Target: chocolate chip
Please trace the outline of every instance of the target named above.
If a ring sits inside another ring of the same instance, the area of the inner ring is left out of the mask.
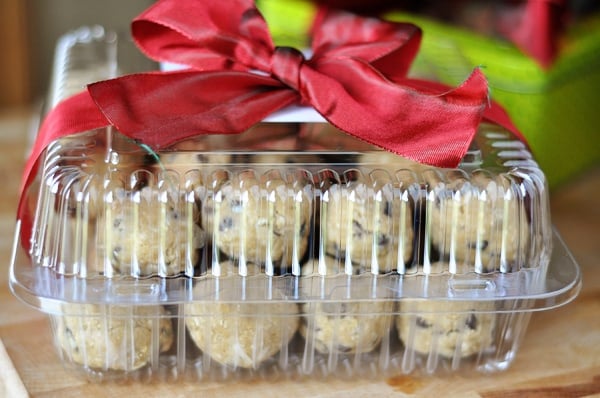
[[[357,238],[358,239],[362,238],[364,229],[363,228],[361,224],[358,221],[354,220],[353,221],[353,237]]]
[[[377,242],[379,246],[384,246],[390,243],[390,241],[389,237],[385,234],[382,234],[378,235],[378,238]]]
[[[232,210],[233,211],[238,212],[243,210],[243,203],[241,200],[237,199],[234,199],[230,201],[230,206]]]
[[[432,324],[427,321],[427,320],[423,318],[418,316],[416,320],[416,323],[417,327],[422,328],[431,328],[432,326]]]
[[[489,241],[487,240],[483,240],[482,242],[481,240],[481,245],[478,245],[477,242],[468,242],[468,247],[472,249],[474,249],[478,248],[481,250],[486,250],[489,244]]]
[[[79,348],[77,344],[76,345],[76,340],[74,335],[71,329],[67,327],[65,329],[65,333],[66,337],[69,341],[69,344],[73,352],[79,352]]]
[[[385,216],[391,217],[392,215],[392,206],[391,202],[387,202],[386,200],[383,212]]]
[[[301,236],[305,236],[304,235],[306,231],[306,222],[303,222],[301,225],[300,230],[299,232]]]
[[[468,318],[466,319],[465,323],[468,328],[472,330],[476,330],[478,325],[478,321],[476,316],[474,314],[470,314]]]
[[[195,159],[197,163],[202,163],[200,164],[208,163],[208,158],[206,155],[202,154],[196,154]]]
[[[72,216],[76,214],[77,210],[77,209],[76,205],[68,205],[66,211],[68,215]]]
[[[234,226],[234,220],[230,217],[224,217],[226,218],[222,219],[220,224],[219,225],[219,231],[222,232],[223,232],[230,229]]]

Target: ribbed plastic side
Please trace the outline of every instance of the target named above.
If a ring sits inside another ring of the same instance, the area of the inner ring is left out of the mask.
[[[46,154],[32,240],[32,257],[36,264],[55,269],[59,274],[111,278],[123,276],[201,277],[208,274],[221,275],[220,262],[233,262],[236,268],[233,272],[245,276],[248,266],[257,266],[264,275],[301,275],[304,266],[321,275],[348,274],[425,274],[508,273],[530,268],[545,268],[551,252],[551,240],[547,191],[543,176],[536,168],[514,167],[504,172],[496,172],[484,164],[452,170],[425,168],[417,171],[403,168],[404,164],[362,163],[360,156],[348,154],[348,160],[327,163],[332,153],[322,152],[314,163],[285,163],[288,155],[272,152],[270,162],[262,163],[267,153],[246,153],[242,163],[233,159],[233,155],[190,152],[156,154],[118,134],[98,131],[58,141]],[[503,142],[496,132],[493,140],[487,137],[490,146]],[[198,159],[206,159],[219,158],[215,163],[194,163]]]

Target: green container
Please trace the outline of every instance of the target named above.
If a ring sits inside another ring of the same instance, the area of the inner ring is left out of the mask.
[[[403,13],[393,13],[385,16],[391,20],[413,22],[423,29],[423,41],[411,74],[441,81],[453,85],[460,84],[474,67],[480,66],[488,78],[492,98],[505,107],[517,127],[523,132],[538,162],[548,178],[551,187],[556,187],[600,160],[600,15],[572,29],[563,40],[561,52],[557,60],[549,69],[545,70],[514,46],[504,41],[478,35],[471,31]]]

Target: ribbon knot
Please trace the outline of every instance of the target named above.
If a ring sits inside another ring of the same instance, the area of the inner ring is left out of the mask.
[[[271,60],[271,72],[273,76],[292,89],[300,92],[300,72],[305,60],[304,54],[295,48],[284,46],[276,47]]]

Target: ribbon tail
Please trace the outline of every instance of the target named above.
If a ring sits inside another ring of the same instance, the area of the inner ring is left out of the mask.
[[[499,125],[512,133],[520,140],[527,145],[526,137],[523,134],[514,124],[505,109],[498,103],[490,99],[485,107],[483,111],[482,119],[489,122]],[[448,89],[448,87],[443,84],[436,82],[423,80],[411,79],[409,83],[412,87],[418,88],[423,91],[440,92]],[[454,91],[456,95],[456,90],[463,90],[464,85],[469,83],[469,79],[465,83]],[[477,68],[476,70],[476,76],[481,74]]]
[[[104,115],[119,132],[133,139],[141,141],[156,150],[166,147],[178,141],[194,136],[205,134],[234,134],[241,133],[262,120],[273,112],[298,101],[298,94],[271,77],[237,71],[221,71],[201,72],[189,70],[172,73],[156,73],[132,75],[89,85],[89,90],[97,105]]]
[[[565,0],[530,0],[512,7],[508,6],[506,10],[500,13],[499,20],[499,31],[510,40],[524,53],[530,56],[544,69],[549,69],[556,58],[558,50],[557,42],[558,36],[564,28]]]
[[[428,104],[422,103],[423,111],[419,115],[427,115],[429,110],[428,128],[431,132],[431,138],[428,145],[414,147],[411,142],[403,151],[405,155],[412,159],[435,166],[455,168],[460,164],[476,134],[486,108],[489,103],[489,95],[487,81],[481,70],[477,67],[461,85],[453,89],[446,86],[438,87],[437,93],[442,92],[439,96],[427,99]],[[421,121],[416,125],[421,127]],[[427,88],[423,92],[428,93]]]
[[[488,99],[487,82],[481,71],[477,70],[460,86],[454,89],[436,84],[428,85],[424,82],[406,79],[400,84],[391,84],[368,65],[359,61],[352,63],[345,59],[345,63],[320,64],[317,72],[305,71],[305,75],[312,74],[305,81],[311,81],[305,92],[311,103],[333,125],[364,141],[419,162],[439,167],[456,167],[464,156],[476,132]],[[316,96],[316,92],[327,93],[327,96]]]

